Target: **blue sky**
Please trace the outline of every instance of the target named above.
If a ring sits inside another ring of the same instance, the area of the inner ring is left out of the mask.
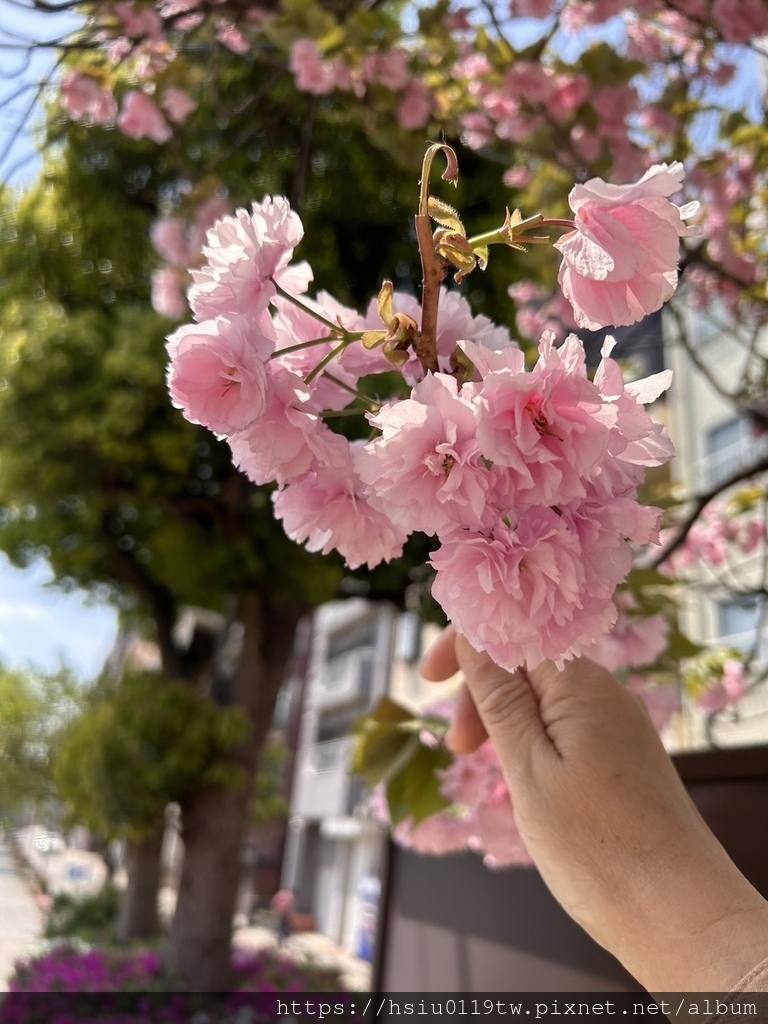
[[[97,674],[114,641],[116,629],[116,616],[114,610],[104,605],[88,605],[82,592],[66,594],[50,586],[52,575],[46,563],[41,561],[24,571],[13,568],[4,556],[0,554],[0,664],[12,667],[31,666],[40,670],[53,672],[64,663],[83,678],[92,678]]]
[[[73,30],[80,20],[70,12],[59,14],[45,14],[29,9],[29,0],[0,0],[0,181],[20,186],[33,179],[40,164],[35,158],[34,131],[37,119],[36,114],[30,112],[37,107],[39,83],[47,78],[55,64],[56,56],[53,48],[37,48],[27,51],[27,44],[36,41],[52,41],[64,36]]]
[[[116,612],[105,606],[89,606],[81,593],[66,594],[50,586],[52,573],[42,560],[26,571],[14,569],[0,553],[0,664],[15,667],[33,666],[44,671],[54,671],[64,663],[84,678],[92,678],[99,670],[114,641],[116,626]],[[27,110],[36,95],[36,86],[53,68],[54,56],[51,50],[36,51],[27,63],[23,50],[2,48],[0,52],[0,179],[18,186],[31,182],[40,165],[35,156],[33,133],[34,115],[29,118]],[[0,0],[0,45],[24,46],[24,39],[54,39],[74,24],[71,14],[64,17],[35,14],[5,0]]]

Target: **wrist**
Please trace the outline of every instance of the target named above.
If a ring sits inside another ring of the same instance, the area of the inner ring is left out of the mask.
[[[713,849],[701,850],[695,861],[668,875],[674,882],[669,887],[659,886],[646,898],[643,916],[644,934],[632,938],[619,953],[619,959],[648,991],[729,992],[768,952],[768,904],[733,864],[712,836]]]

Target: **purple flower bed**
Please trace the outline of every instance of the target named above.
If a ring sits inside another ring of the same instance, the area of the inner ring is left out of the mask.
[[[288,992],[343,992],[338,969],[310,963],[298,964],[285,955],[270,949],[255,951],[235,951],[232,964],[236,979],[235,990],[242,992],[273,993]]]
[[[94,949],[84,951],[65,945],[60,945],[44,955],[18,962],[9,986],[10,992],[141,992],[162,990],[161,980],[162,964],[159,956],[154,952],[144,951],[125,953],[110,950]]]
[[[195,1017],[209,1024],[252,1024],[274,1020],[273,994],[311,992],[342,993],[338,970],[311,964],[299,964],[272,950],[236,952],[233,958],[234,983],[232,992],[213,995],[175,992],[172,981],[164,971],[160,956],[150,951],[123,952],[99,949],[84,951],[63,944],[40,956],[19,963],[9,985],[10,991],[0,1004],[0,1024],[186,1024]]]

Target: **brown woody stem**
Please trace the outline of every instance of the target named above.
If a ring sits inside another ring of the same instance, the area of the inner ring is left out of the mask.
[[[448,265],[435,251],[431,221],[428,213],[429,191],[429,178],[434,158],[441,150],[446,157],[447,168],[443,175],[444,179],[456,184],[458,176],[458,166],[455,153],[451,148],[443,144],[433,144],[428,149],[423,160],[418,213],[414,219],[422,269],[422,309],[421,328],[415,343],[416,354],[425,372],[437,372],[438,368],[436,339],[440,286],[447,273]]]

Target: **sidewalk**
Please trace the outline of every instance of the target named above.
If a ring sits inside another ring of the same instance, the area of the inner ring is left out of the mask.
[[[8,980],[13,972],[14,961],[30,951],[40,936],[42,928],[41,915],[35,900],[17,871],[14,861],[4,840],[0,840],[0,991],[7,991]]]

